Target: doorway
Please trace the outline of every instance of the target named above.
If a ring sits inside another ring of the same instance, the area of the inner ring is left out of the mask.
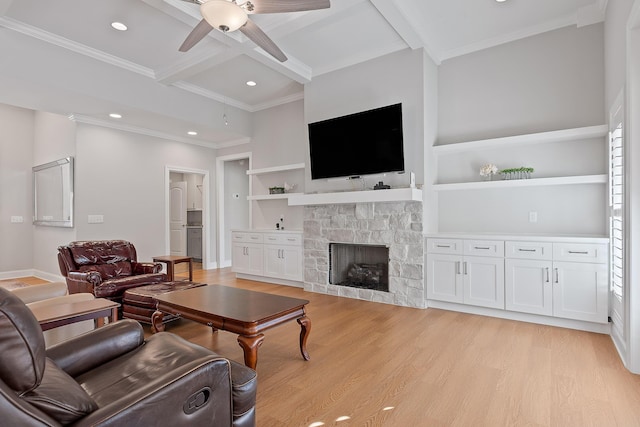
[[[166,253],[181,256],[191,256],[195,262],[202,262],[202,269],[215,268],[215,262],[210,261],[211,248],[209,235],[210,225],[208,208],[210,204],[209,187],[209,171],[171,166],[165,166],[165,199],[166,237],[165,241]]]
[[[251,169],[251,153],[240,153],[232,155],[222,156],[216,159],[217,196],[218,240],[218,264],[221,268],[231,266],[231,229],[246,229],[251,228],[251,213],[252,207],[247,198],[251,191],[251,182],[246,171]]]

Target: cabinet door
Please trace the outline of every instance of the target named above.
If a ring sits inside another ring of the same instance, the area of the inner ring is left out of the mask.
[[[464,294],[463,302],[467,304],[493,308],[504,309],[505,305],[504,292],[504,258],[480,257],[469,256],[464,258],[463,267],[464,287],[463,296]]]
[[[302,280],[302,247],[279,245],[265,245],[264,250],[264,275],[266,276],[298,281]]]
[[[434,254],[427,254],[427,299],[463,303],[462,280],[462,257],[456,255]]]
[[[303,280],[303,275],[302,248],[293,246],[282,246],[282,255],[284,264],[283,267],[283,278],[290,280],[300,281]]]
[[[602,323],[608,323],[608,294],[607,289],[608,277],[606,264],[599,264],[572,262],[553,262],[553,312],[554,316],[572,319]]]
[[[264,270],[263,248],[261,244],[241,243],[234,243],[232,249],[232,271],[239,273],[262,275]]]
[[[241,243],[233,243],[232,248],[232,272],[246,272],[249,268],[249,259],[246,250],[245,244]]]
[[[515,259],[507,259],[505,265],[505,308],[509,310],[544,315],[553,315],[551,274],[552,264],[550,261],[525,260]]]
[[[264,275],[271,277],[282,277],[284,270],[284,261],[281,257],[281,246],[277,245],[264,245]]]

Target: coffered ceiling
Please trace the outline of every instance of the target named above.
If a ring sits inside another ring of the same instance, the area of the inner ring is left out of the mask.
[[[588,25],[603,20],[607,0],[509,0],[499,3],[494,0],[333,0],[329,9],[305,12],[252,15],[252,20],[269,35],[290,59],[283,63],[273,59],[239,32],[224,34],[215,30],[188,52],[182,53],[177,49],[201,18],[198,5],[179,0],[0,0],[0,102],[18,106],[72,116],[75,120],[151,134],[184,142],[216,147],[247,141],[252,133],[250,116],[253,112],[303,98],[305,84],[317,76],[400,50],[424,48],[436,63],[485,48],[569,25]],[[128,31],[115,31],[110,24],[115,21],[126,23]],[[123,114],[121,119],[109,118],[111,111]],[[189,130],[197,130],[198,136],[187,136]],[[253,88],[245,84],[250,80],[257,82]]]

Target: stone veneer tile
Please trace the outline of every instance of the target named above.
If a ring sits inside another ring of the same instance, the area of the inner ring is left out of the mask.
[[[305,290],[321,293],[412,307],[426,308],[426,294],[424,280],[424,254],[422,230],[422,204],[418,202],[386,202],[376,203],[341,204],[314,206],[304,206],[304,222]],[[390,260],[389,271],[389,284],[390,292],[386,292],[332,285],[328,283],[329,267],[329,243],[383,244],[389,247]]]

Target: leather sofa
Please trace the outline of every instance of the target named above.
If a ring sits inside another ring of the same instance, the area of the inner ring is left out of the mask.
[[[255,426],[255,405],[257,378],[254,370],[224,358],[203,347],[190,343],[171,333],[158,333],[145,340],[142,328],[138,322],[131,320],[118,321],[46,349],[39,324],[29,309],[19,298],[8,291],[0,288],[0,420],[1,425],[22,426],[126,426],[130,425],[145,426],[159,425],[180,426],[223,426],[246,427]]]
[[[82,241],[72,242],[65,246],[58,247],[58,261],[61,273],[65,277],[70,294],[81,293],[92,293],[95,297],[106,298],[121,303],[123,293],[130,288],[166,281],[166,275],[161,272],[163,266],[159,263],[145,263],[137,261],[137,254],[134,245],[127,241],[121,240],[104,240],[102,241]]]

